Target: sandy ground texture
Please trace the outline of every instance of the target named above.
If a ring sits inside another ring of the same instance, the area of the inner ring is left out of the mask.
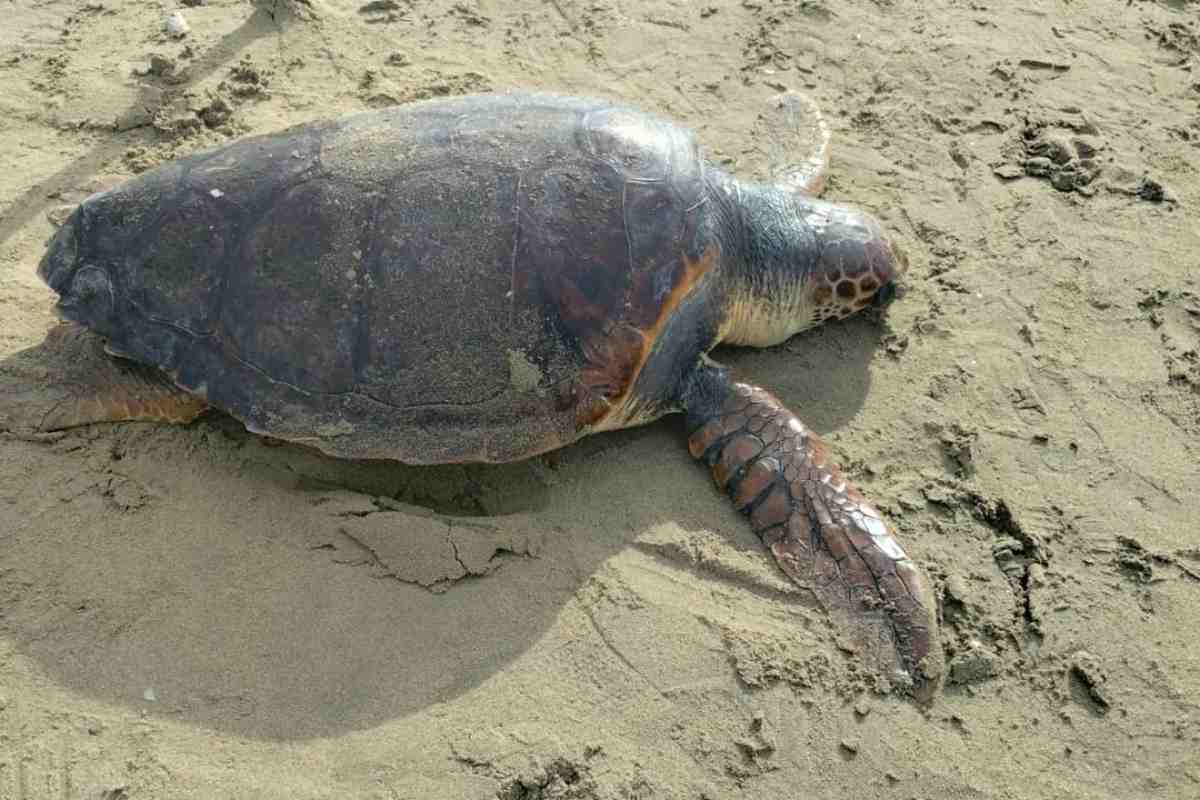
[[[763,351],[719,350],[717,356],[774,390],[829,440],[848,472],[884,510],[939,589],[949,679],[929,709],[869,691],[825,618],[802,600],[686,450],[680,420],[594,438],[547,457],[507,466],[423,468],[339,461],[248,434],[233,419],[213,413],[188,426],[106,424],[36,440],[0,421],[0,796],[30,798],[1193,798],[1200,795],[1200,543],[1196,531],[1200,468],[1200,5],[1194,2],[869,0],[454,0],[293,3],[183,0],[189,33],[173,39],[162,28],[174,5],[116,0],[7,1],[0,9],[0,396],[36,378],[19,355],[51,327],[53,297],[34,275],[44,242],[71,205],[97,186],[201,147],[315,118],[444,94],[532,87],[621,98],[694,126],[712,157],[744,176],[761,175],[765,159],[755,126],[764,99],[781,87],[808,90],[826,109],[836,138],[828,197],[858,204],[883,217],[913,258],[911,290],[883,323],[851,319]]]

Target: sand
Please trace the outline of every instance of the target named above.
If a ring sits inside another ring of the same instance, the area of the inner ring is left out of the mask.
[[[31,798],[1188,798],[1200,796],[1200,542],[1195,531],[1200,474],[1200,5],[1194,2],[743,1],[509,0],[173,4],[84,1],[5,4],[0,36],[0,380],[0,578],[0,796]],[[835,138],[828,195],[881,215],[913,259],[911,289],[883,322],[850,319],[763,351],[720,349],[715,355],[774,391],[820,432],[938,586],[948,679],[929,708],[869,690],[826,617],[789,584],[685,448],[679,419],[590,439],[553,455],[513,465],[422,468],[338,461],[252,435],[219,413],[182,428],[141,423],[102,425],[38,439],[7,423],[19,386],[37,386],[20,354],[53,326],[53,298],[34,271],[53,224],[94,187],[201,147],[319,117],[438,95],[531,87],[620,98],[694,126],[711,156],[739,174],[759,177],[767,160],[754,120],[778,88],[807,90],[826,109]],[[190,29],[182,39],[166,34],[163,20],[180,9]]]

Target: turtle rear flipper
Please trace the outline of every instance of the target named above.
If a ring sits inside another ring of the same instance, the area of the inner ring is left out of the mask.
[[[149,421],[185,424],[195,419],[209,407],[203,400],[177,388],[159,370],[108,355],[102,338],[77,324],[63,323],[51,330],[43,342],[0,363],[0,396],[6,419],[0,419],[0,427],[31,432],[48,432],[100,422]]]

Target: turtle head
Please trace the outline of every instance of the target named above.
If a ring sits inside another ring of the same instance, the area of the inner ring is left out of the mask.
[[[737,235],[731,237],[740,252],[730,280],[723,340],[729,343],[762,346],[773,345],[829,319],[840,319],[870,307],[882,308],[903,293],[900,281],[908,266],[907,257],[874,217],[851,207],[820,200],[773,186],[742,187],[738,194],[739,216]]]

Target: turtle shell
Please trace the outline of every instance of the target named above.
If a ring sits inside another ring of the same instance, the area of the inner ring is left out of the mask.
[[[84,202],[58,233],[38,271],[61,296],[61,313],[105,336],[114,350],[164,371],[180,386],[240,419],[252,431],[309,443],[333,455],[423,463],[512,460],[561,446],[595,429],[627,426],[670,410],[674,381],[715,338],[715,328],[678,320],[682,307],[697,308],[719,260],[706,205],[705,166],[692,135],[671,122],[602,101],[547,95],[488,95],[399,106],[247,139],[172,162]],[[656,377],[647,391],[634,387],[643,371]],[[670,327],[679,328],[668,347],[655,347]]]

